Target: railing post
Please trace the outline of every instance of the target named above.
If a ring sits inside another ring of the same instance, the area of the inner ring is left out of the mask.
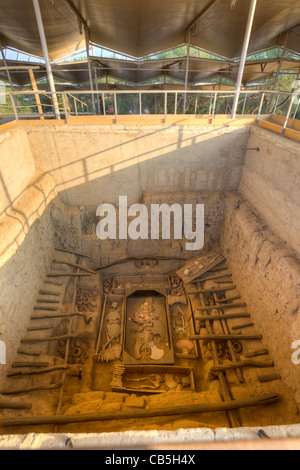
[[[67,106],[66,96],[66,92],[63,92],[62,95],[64,110],[66,122],[68,125],[69,121],[69,118]]]
[[[139,114],[142,115],[142,94],[143,93],[139,92]]]
[[[15,117],[17,124],[19,121],[19,119],[17,110],[13,96],[11,92],[9,94],[11,102]]]
[[[175,95],[175,113],[173,114],[177,115],[178,98],[178,92],[176,92]]]
[[[261,113],[264,100],[265,94],[266,93],[262,93],[260,104],[257,116],[256,122],[258,122],[260,118]]]
[[[280,95],[279,93],[277,96],[277,97],[274,110],[273,113],[274,115],[276,112],[276,110],[277,108]],[[269,114],[268,112],[267,114]]]
[[[296,118],[298,112],[300,101],[300,99],[299,99],[296,107],[295,112],[293,116],[293,119],[297,119]]]
[[[294,96],[294,93],[291,97],[291,98],[287,112],[283,126],[281,134],[284,135],[288,122],[291,112],[294,101],[295,94]]]
[[[118,116],[117,101],[117,96],[115,91],[114,94],[114,100],[115,114],[116,124],[118,124]]]
[[[105,96],[103,92],[102,94],[102,98],[103,108],[103,113],[105,117],[106,115],[105,100]]]
[[[248,96],[246,92],[245,94],[245,97],[243,106],[242,115],[244,115],[245,111],[245,109],[247,101]]]
[[[213,105],[212,116],[211,121],[211,123],[212,125],[214,120],[216,107],[217,96],[217,92],[215,92]]]
[[[164,122],[166,125],[167,119],[167,93],[165,90],[164,95]]]
[[[212,114],[213,97],[213,93],[211,93],[210,96],[210,102],[209,109],[209,113],[208,113],[209,115]]]

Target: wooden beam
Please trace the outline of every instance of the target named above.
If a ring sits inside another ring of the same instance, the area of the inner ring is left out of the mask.
[[[49,416],[26,417],[7,419],[3,419],[0,423],[3,427],[18,426],[51,425],[55,424],[60,425],[84,422],[92,422],[112,420],[132,419],[165,416],[173,416],[178,415],[225,411],[258,406],[262,406],[275,403],[281,398],[280,395],[274,393],[258,397],[215,403],[207,403],[192,405],[167,407],[151,409],[143,409],[127,410],[115,412],[108,412],[85,414]]]
[[[38,110],[40,117],[41,120],[44,120],[43,111],[40,98],[40,96],[38,93],[34,95],[37,104]],[[37,86],[33,70],[30,67],[28,70],[32,86],[33,91],[39,91]]]
[[[231,304],[217,305],[213,305],[202,307],[197,308],[197,311],[210,311],[215,309],[218,310],[222,310],[235,308],[246,307],[246,303],[233,303]]]
[[[220,341],[233,340],[238,340],[236,341],[245,340],[260,340],[262,339],[262,335],[217,335],[211,334],[213,335],[192,335],[188,338],[191,340],[207,341],[214,340]]]

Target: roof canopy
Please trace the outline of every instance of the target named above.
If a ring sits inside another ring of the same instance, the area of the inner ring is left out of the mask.
[[[186,58],[177,59],[149,60],[136,62],[114,59],[99,59],[93,59],[97,73],[98,79],[107,75],[126,82],[131,82],[134,86],[163,75],[170,78],[184,82],[185,76],[185,68]],[[231,80],[235,83],[238,74],[239,62],[234,62],[217,60],[192,58],[190,61],[189,84],[193,86],[198,83],[218,75]],[[84,61],[53,64],[53,73],[55,77],[75,85],[83,85],[89,81],[88,63]],[[279,59],[266,59],[264,60],[248,61],[246,64],[243,77],[243,84],[246,85],[254,81],[260,80],[270,77],[278,68]],[[34,73],[36,81],[47,76],[46,70],[44,65],[17,61],[7,61],[13,83],[24,86],[30,83],[30,79],[28,71],[25,67],[34,66]],[[284,59],[281,68],[282,72],[289,71],[298,74],[300,69],[300,60],[290,59]],[[0,68],[0,79],[7,80],[6,70]],[[89,88],[88,84],[85,88]]]
[[[191,43],[209,51],[232,58],[240,55],[243,42],[249,8],[251,0],[236,0],[234,8],[232,0],[51,0],[39,0],[50,54],[52,61],[73,52],[84,46],[84,37],[81,24],[85,23],[89,28],[91,41],[109,48],[137,57],[142,57],[153,52],[173,47],[186,41],[186,33],[191,24]],[[258,0],[249,51],[252,52],[283,43],[285,38],[282,33],[290,29],[287,47],[300,53],[300,0]],[[0,0],[0,33],[4,38],[7,45],[34,55],[42,56],[40,41],[32,0]],[[82,17],[82,21],[78,21],[78,17]],[[73,12],[77,10],[78,16]]]

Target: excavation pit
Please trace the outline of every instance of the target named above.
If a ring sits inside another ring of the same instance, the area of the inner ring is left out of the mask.
[[[299,424],[299,366],[293,360],[293,344],[300,339],[299,318],[299,214],[299,144],[253,125],[202,127],[124,127],[48,125],[28,122],[1,130],[1,231],[1,340],[6,344],[6,365],[1,365],[1,434],[54,433],[97,433],[133,431],[176,431],[180,430],[279,426]],[[129,204],[143,204],[150,210],[151,204],[205,204],[205,237],[203,249],[196,251],[185,250],[187,239],[99,240],[96,233],[97,222],[96,211],[99,204],[112,204],[119,213],[119,195],[127,196]],[[220,257],[217,263],[187,282],[183,274],[194,260],[202,261],[216,255]],[[259,152],[245,149],[260,148]]]

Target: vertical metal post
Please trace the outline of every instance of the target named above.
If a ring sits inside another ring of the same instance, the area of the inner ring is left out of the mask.
[[[247,101],[248,96],[246,92],[245,94],[245,97],[243,106],[242,115],[244,115],[245,111],[245,109]]]
[[[185,76],[185,90],[184,99],[183,114],[187,113],[186,112],[187,90],[188,88],[189,64],[190,54],[190,35],[191,33],[189,29],[188,34],[187,53],[186,65]]]
[[[96,66],[94,67],[95,81],[95,86],[97,93],[99,90],[98,83],[98,79],[97,70]],[[96,97],[97,97],[97,101],[98,115],[102,114],[101,113],[100,106],[99,94],[97,94]]]
[[[274,115],[276,112],[276,111],[278,104],[280,96],[280,94],[278,94],[277,97],[274,110],[273,113]],[[268,112],[267,114],[269,114]]]
[[[240,63],[239,71],[237,80],[234,100],[232,112],[232,119],[235,119],[237,110],[239,97],[241,88],[244,71],[246,60],[252,30],[257,3],[257,0],[251,0],[251,4],[249,13],[244,41],[241,58]]]
[[[261,113],[264,100],[265,94],[266,93],[262,93],[260,104],[257,117],[256,122],[258,122],[260,118]]]
[[[284,44],[282,53],[280,61],[278,67],[272,90],[275,91],[277,86],[278,81],[279,79],[282,66],[286,49],[289,36],[289,30],[286,34],[285,42]],[[273,95],[271,95],[269,105],[267,110],[267,114],[270,114],[273,101]]]
[[[10,92],[9,94],[11,101],[12,106],[15,117],[17,124],[19,121],[18,114],[15,103],[13,96]]]
[[[89,35],[89,30],[86,26],[84,29],[85,33],[85,38],[87,55],[88,67],[89,75],[89,79],[91,91],[94,91],[93,88],[92,67],[90,57],[90,53],[89,48],[90,44]],[[96,114],[96,111],[94,94],[92,92],[91,96],[92,100],[92,103],[93,113]]]
[[[38,109],[38,110],[40,117],[41,120],[44,120],[43,111],[41,104],[40,97],[40,95],[39,94],[35,94],[35,98]],[[28,69],[32,86],[33,91],[38,91],[38,87],[37,87],[33,70],[30,68]]]
[[[66,93],[64,92],[63,91],[62,96],[63,104],[65,117],[67,125],[69,122],[69,118],[67,106]]]
[[[294,93],[291,97],[290,103],[288,108],[287,112],[283,126],[281,134],[284,135],[286,128],[288,124],[288,122],[292,109],[292,107],[294,103],[294,97],[295,99]]]
[[[166,125],[167,119],[167,92],[165,92],[164,95],[164,122]]]
[[[55,118],[59,120],[60,116],[59,108],[56,91],[50,60],[47,43],[44,28],[40,7],[39,0],[33,0],[33,3],[37,22],[41,43],[46,66],[47,73],[54,109]]]
[[[196,94],[195,107],[195,116],[197,113],[198,99],[198,94]]]
[[[77,103],[77,101],[74,97],[74,103],[75,115],[78,116]]]
[[[103,107],[103,111],[104,117],[106,115],[105,100],[105,96],[103,92],[102,95],[102,99]]]
[[[116,125],[118,122],[118,114],[117,103],[117,99],[116,92],[114,92],[114,105],[115,111]]]
[[[217,96],[217,92],[215,92],[214,99],[212,114],[211,123],[212,125],[214,120],[216,107]]]
[[[213,93],[211,93],[210,99],[209,112],[208,114],[210,115],[212,112],[213,97]]]
[[[142,115],[142,94],[143,93],[139,92],[139,114]]]
[[[293,116],[293,119],[296,119],[297,114],[299,109],[300,101],[300,100],[299,98],[298,104],[297,104],[295,112]]]
[[[178,101],[178,92],[176,92],[175,95],[175,115],[177,115],[177,111]]]

